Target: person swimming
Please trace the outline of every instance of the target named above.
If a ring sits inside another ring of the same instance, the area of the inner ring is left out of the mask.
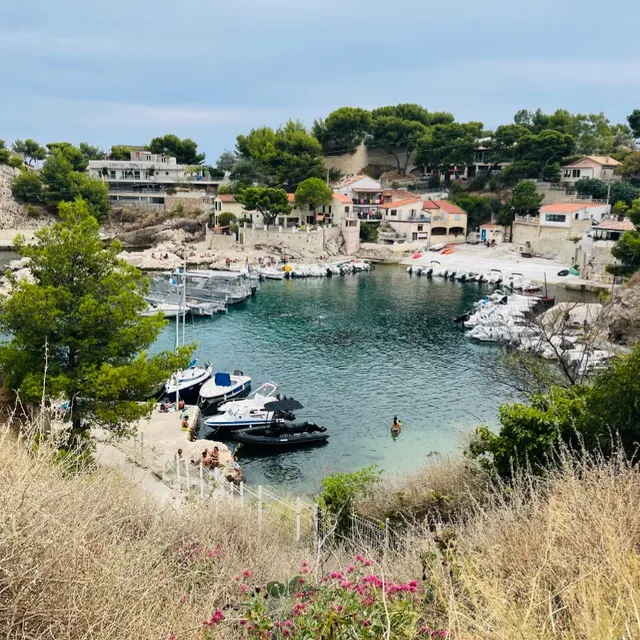
[[[399,434],[401,429],[402,423],[399,421],[397,416],[394,416],[392,424],[391,429],[392,434],[396,435]]]

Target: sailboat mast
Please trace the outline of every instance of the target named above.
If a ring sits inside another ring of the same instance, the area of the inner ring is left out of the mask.
[[[184,258],[183,277],[182,305],[183,309],[182,316],[182,341],[183,347],[185,344],[185,338],[186,316],[186,269],[187,265],[186,254]]]

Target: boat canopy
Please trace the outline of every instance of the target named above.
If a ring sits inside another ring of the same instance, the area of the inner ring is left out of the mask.
[[[293,399],[284,399],[266,403],[263,407],[269,411],[294,411],[302,409],[304,407],[299,402]]]
[[[230,374],[225,372],[217,372],[214,377],[214,381],[217,386],[224,387],[232,386],[232,382]]]

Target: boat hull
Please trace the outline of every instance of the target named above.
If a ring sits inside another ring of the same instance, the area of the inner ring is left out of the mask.
[[[198,400],[198,405],[203,415],[211,415],[215,413],[220,405],[233,399],[240,398],[248,393],[251,389],[251,380],[248,380],[231,388],[227,391],[223,393],[209,397],[205,397],[200,393]]]
[[[303,425],[273,429],[273,426],[251,428],[235,432],[231,435],[235,441],[241,443],[244,447],[261,450],[272,450],[296,448],[317,445],[326,443],[329,437],[325,429],[312,423],[304,423]]]

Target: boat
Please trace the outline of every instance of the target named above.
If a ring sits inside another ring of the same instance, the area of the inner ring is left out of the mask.
[[[153,316],[161,312],[165,318],[176,318],[182,311],[181,305],[171,303],[153,300],[147,300],[148,308],[140,313],[141,316],[146,317]]]
[[[250,390],[251,386],[251,377],[244,375],[242,371],[235,371],[231,374],[224,372],[218,372],[204,383],[199,391],[198,406],[203,414],[208,414],[214,411],[222,403],[226,402],[242,395]]]
[[[284,280],[285,274],[282,270],[275,268],[263,268],[261,271],[262,276],[266,279],[275,280]]]
[[[255,427],[234,432],[232,438],[246,447],[272,450],[322,444],[326,442],[329,436],[325,427],[320,426],[313,422],[306,421],[299,423],[294,423],[286,417],[293,412],[303,408],[300,403],[292,399],[283,399],[267,403],[264,408],[273,413],[271,421],[267,426]]]
[[[177,372],[170,378],[166,382],[164,386],[164,394],[170,398],[178,394],[179,398],[187,404],[194,404],[197,402],[201,387],[211,376],[213,372],[212,366],[207,362],[203,368],[197,366],[197,361],[195,360],[190,363],[188,368]]]
[[[272,412],[264,408],[267,403],[274,400],[277,390],[277,385],[268,381],[244,399],[225,402],[217,407],[217,413],[205,419],[203,425],[203,437],[206,438],[213,435],[256,426],[266,426],[272,421]],[[296,417],[290,414],[291,419]]]
[[[452,248],[446,248],[440,252],[441,254],[446,255],[450,254],[454,252],[454,249]]]

